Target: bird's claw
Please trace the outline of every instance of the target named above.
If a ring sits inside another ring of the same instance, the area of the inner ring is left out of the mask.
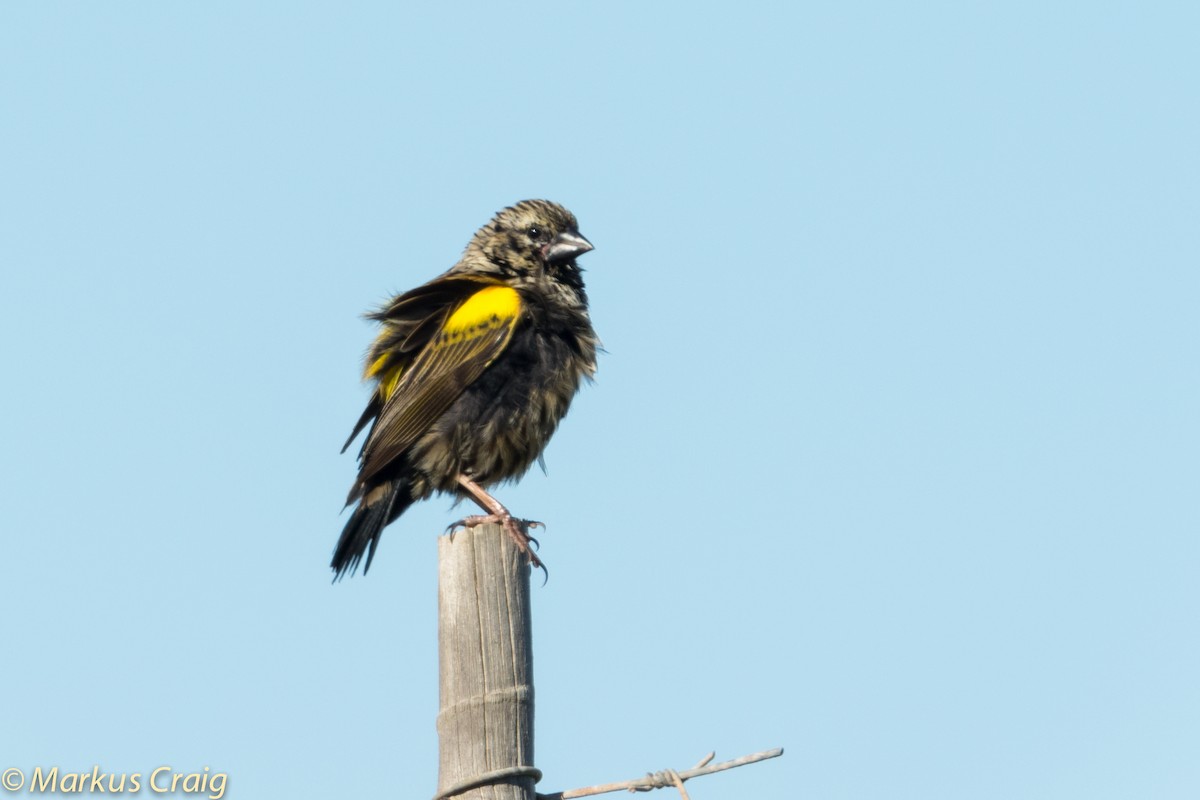
[[[519,520],[518,522],[523,526],[524,530],[522,531],[527,540],[531,543],[535,549],[540,550],[540,543],[538,539],[529,534],[528,529],[535,528],[546,529],[546,525],[540,521],[530,520]]]
[[[540,542],[528,533],[528,529],[532,527],[546,528],[544,523],[516,518],[509,514],[490,514],[486,515],[470,515],[448,526],[446,533],[452,535],[457,528],[464,528],[491,523],[499,524],[514,542],[522,553],[528,557],[531,565],[544,571],[548,581],[548,571],[535,553],[534,549],[540,549]]]

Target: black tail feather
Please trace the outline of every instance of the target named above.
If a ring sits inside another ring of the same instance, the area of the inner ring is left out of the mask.
[[[330,565],[335,573],[334,581],[340,580],[347,572],[354,574],[365,553],[364,575],[367,574],[382,532],[385,526],[402,514],[413,501],[402,481],[394,481],[387,489],[386,494],[368,505],[365,498],[356,507],[341,534]]]

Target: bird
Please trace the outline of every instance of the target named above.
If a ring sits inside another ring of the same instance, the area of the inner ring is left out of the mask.
[[[384,529],[414,503],[440,493],[475,502],[485,513],[464,518],[449,528],[497,522],[536,568],[543,565],[530,547],[529,528],[541,524],[515,517],[487,489],[495,484],[518,479],[538,460],[583,382],[593,380],[600,342],[593,328],[578,257],[594,249],[590,241],[580,234],[576,217],[562,205],[532,198],[502,209],[473,234],[460,259],[442,275],[394,298],[366,316],[381,326],[365,356],[363,378],[372,384],[372,394],[341,452],[369,427],[358,456],[358,473],[345,503],[354,508],[337,542],[331,563],[335,581],[355,572],[361,560],[366,576]]]

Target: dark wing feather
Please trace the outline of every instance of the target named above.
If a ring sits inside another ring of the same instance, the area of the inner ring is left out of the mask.
[[[369,423],[377,416],[382,407],[382,401],[378,389],[372,396],[370,401],[354,427],[351,433],[340,451],[344,453],[353,441],[366,426]]]
[[[418,324],[457,304],[484,285],[495,284],[493,280],[472,276],[456,276],[442,275],[395,298],[382,308],[367,316],[372,319],[393,324]]]

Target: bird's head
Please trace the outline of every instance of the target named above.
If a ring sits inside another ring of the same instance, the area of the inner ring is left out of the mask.
[[[591,243],[578,232],[578,224],[573,214],[561,205],[545,200],[524,200],[497,213],[490,222],[477,231],[467,249],[465,261],[485,260],[489,269],[507,276],[535,278],[544,275],[569,282],[578,276],[579,269],[575,263],[577,257],[593,249]]]

